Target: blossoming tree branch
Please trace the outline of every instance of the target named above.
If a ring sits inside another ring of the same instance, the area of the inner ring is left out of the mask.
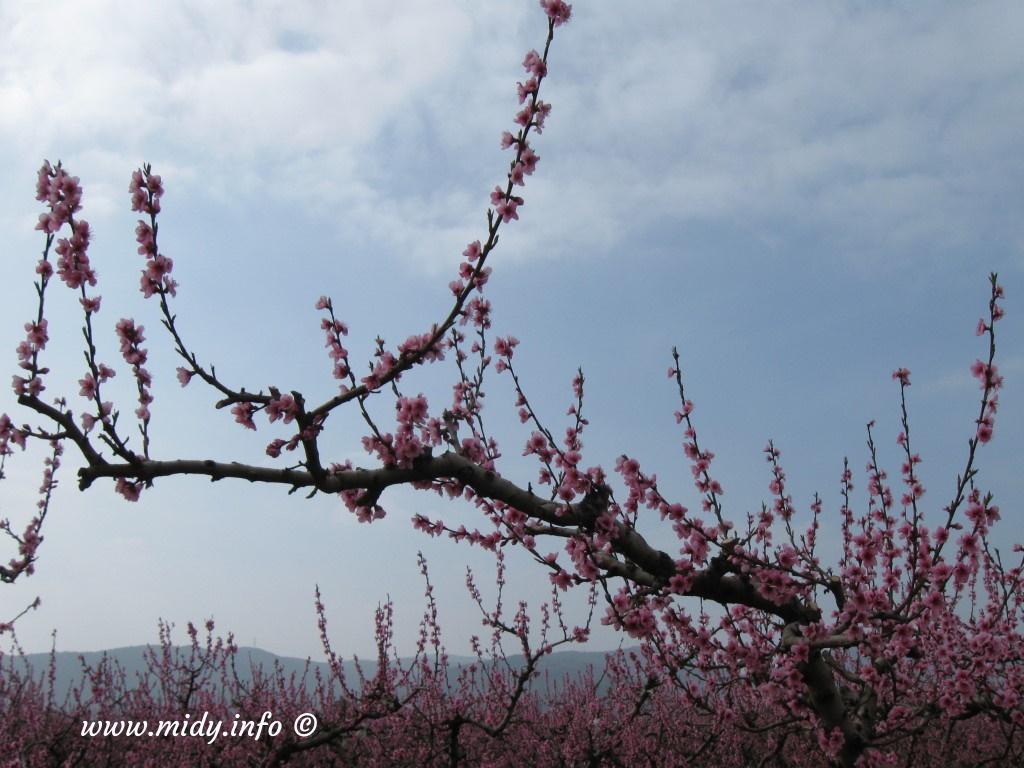
[[[493,550],[512,544],[528,552],[560,591],[594,585],[606,601],[605,621],[641,642],[655,686],[669,686],[720,730],[765,735],[781,765],[785,753],[811,755],[798,764],[889,765],[927,748],[930,754],[984,755],[998,761],[1021,755],[1024,701],[1020,547],[1000,550],[991,532],[1000,511],[979,481],[980,450],[992,439],[1001,380],[994,361],[1003,290],[993,274],[977,334],[986,345],[972,368],[981,396],[962,467],[936,504],[925,501],[909,414],[910,371],[894,371],[902,417],[900,478],[891,480],[877,458],[875,425],[867,425],[867,509],[852,507],[854,471],[846,464],[837,479],[841,507],[831,512],[817,495],[810,505],[809,525],[798,527],[780,452],[771,441],[764,450],[770,499],[755,515],[728,508],[709,447],[700,439],[677,352],[667,373],[679,400],[674,416],[700,502],[694,509],[666,495],[636,457],[618,456],[610,468],[584,462],[584,376],[573,379],[570,424],[560,435],[545,424],[516,371],[516,337],[490,339],[491,306],[485,295],[501,231],[519,220],[524,190],[540,159],[533,146],[552,110],[542,96],[554,34],[570,18],[571,8],[560,0],[542,0],[548,31],[542,47],[525,54],[513,130],[503,133],[500,144],[510,155],[507,171],[492,191],[481,236],[463,250],[447,311],[394,347],[377,338],[374,356],[363,369],[346,349],[348,327],[328,295],[315,300],[335,392],[321,403],[288,386],[241,385],[221,373],[193,346],[173,309],[178,288],[174,261],[160,250],[163,180],[148,164],[131,174],[130,205],[140,216],[135,232],[142,267],[140,290],[151,302],[180,361],[176,374],[181,386],[204,386],[241,429],[285,428],[266,445],[267,464],[161,456],[155,438],[153,377],[147,367],[152,334],[133,319],[104,320],[79,180],[60,164],[43,163],[36,186],[43,251],[35,267],[38,308],[17,351],[20,372],[12,382],[20,404],[37,417],[35,425],[0,416],[0,455],[33,438],[51,443],[39,513],[16,539],[20,555],[0,570],[4,582],[31,570],[62,449],[70,443],[81,457],[80,489],[108,481],[123,498],[134,502],[169,475],[192,475],[275,484],[309,494],[334,494],[366,524],[385,516],[388,489],[400,484],[473,503],[482,521],[474,530],[416,514],[416,529]],[[78,392],[56,397],[47,387],[48,301],[67,301],[70,292],[81,306],[85,357]],[[488,431],[482,409],[485,379],[491,371],[510,378],[524,432],[522,453],[537,461],[537,476],[517,479],[502,472],[500,444]],[[320,441],[342,408],[359,411],[368,466],[331,462]],[[430,403],[415,387],[417,367],[452,362],[454,380],[450,402]],[[107,399],[106,384],[116,375],[133,377],[137,401],[129,405]],[[677,540],[657,544],[642,532],[650,515],[669,520]],[[838,562],[824,562],[818,553],[823,526],[842,537]],[[393,419],[372,416],[370,403],[392,401]],[[106,330],[113,325],[122,363],[115,364]]]

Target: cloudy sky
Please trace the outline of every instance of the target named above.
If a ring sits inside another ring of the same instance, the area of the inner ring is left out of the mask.
[[[621,452],[636,456],[683,503],[695,506],[666,369],[678,344],[702,440],[712,451],[732,516],[759,508],[769,479],[760,450],[771,437],[781,449],[795,499],[805,510],[816,490],[826,499],[826,541],[833,541],[842,459],[864,466],[864,423],[876,417],[884,457],[897,478],[898,391],[889,374],[900,365],[913,371],[910,408],[932,511],[946,504],[970,434],[979,394],[967,368],[983,352],[973,330],[986,302],[986,274],[999,270],[1008,295],[998,354],[1007,380],[995,439],[983,452],[981,482],[1001,503],[1006,540],[1024,540],[1024,311],[1024,153],[1024,8],[1018,3],[644,3],[642,12],[612,3],[576,3],[574,21],[555,36],[545,94],[554,111],[535,148],[543,160],[526,188],[521,220],[503,230],[489,290],[497,333],[522,339],[516,356],[525,384],[553,429],[560,433],[576,366],[587,375],[586,464],[612,465]],[[198,385],[181,391],[154,306],[141,297],[127,185],[132,169],[148,160],[166,181],[160,244],[177,266],[179,323],[200,356],[236,386],[298,388],[315,400],[333,393],[313,302],[326,292],[349,324],[355,359],[367,359],[378,334],[394,344],[443,316],[462,247],[483,234],[488,191],[504,176],[499,134],[512,126],[522,55],[543,42],[544,18],[534,2],[386,2],[0,3],[0,347],[13,374],[21,326],[33,313],[32,270],[41,247],[33,182],[41,159],[62,160],[82,181],[102,296],[100,358],[120,363],[112,324],[129,315],[147,327],[156,395],[152,430],[155,455],[268,462],[262,447],[285,432],[263,424],[255,436],[238,428]],[[471,523],[473,513],[403,489],[385,496],[388,519],[360,526],[335,499],[303,500],[282,490],[180,478],[161,481],[133,506],[102,484],[79,494],[70,450],[35,576],[0,592],[0,620],[40,594],[44,607],[18,624],[27,649],[45,649],[54,628],[60,650],[87,650],[154,641],[159,617],[182,624],[213,616],[222,630],[279,654],[317,655],[313,586],[323,591],[337,651],[369,653],[374,606],[394,600],[400,649],[410,651],[424,603],[415,552],[428,556],[450,650],[461,653],[481,627],[463,587],[467,564],[488,584],[493,567],[479,552],[414,532],[408,520],[415,511]],[[82,370],[75,297],[55,282],[50,306],[49,393],[75,396]],[[513,479],[532,481],[536,469],[518,456],[528,433],[516,423],[508,379],[491,377],[487,410]],[[23,525],[32,508],[41,454],[16,455],[0,488],[0,513]],[[521,558],[512,557],[509,593],[538,604],[548,580]],[[327,441],[330,459],[362,461],[359,422],[339,420]],[[404,388],[446,404],[453,373],[448,367],[407,379]],[[126,414],[133,408],[124,364],[114,392]],[[10,393],[0,396],[0,409],[27,419]],[[598,632],[593,648],[615,647],[617,636]]]

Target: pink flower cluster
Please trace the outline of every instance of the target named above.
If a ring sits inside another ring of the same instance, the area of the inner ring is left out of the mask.
[[[1003,380],[995,364],[987,363],[978,360],[971,366],[971,373],[979,380],[981,388],[988,393],[992,393],[987,400],[985,409],[982,415],[978,420],[977,438],[982,444],[990,441],[993,435],[994,419],[998,406],[998,391],[1002,386]]]
[[[281,393],[271,387],[271,396],[264,408],[270,424],[280,420],[286,425],[298,420],[304,426],[288,440],[278,438],[271,441],[266,448],[267,455],[273,458],[278,458],[283,450],[294,451],[302,441],[314,440],[322,430],[324,416],[320,415],[310,419],[304,418],[301,396],[297,393]],[[249,428],[256,429],[251,417],[255,410],[251,402],[236,403],[231,412],[236,415],[236,421]]]
[[[657,628],[657,622],[653,611],[647,600],[634,598],[626,587],[622,587],[613,597],[602,623],[621,629],[634,638],[642,639],[651,636]]]
[[[399,355],[404,358],[413,355],[417,355],[419,364],[441,361],[445,359],[445,345],[441,340],[433,341],[434,334],[428,333],[412,335],[398,346]],[[489,267],[485,271],[490,272]]]
[[[13,380],[13,386],[15,393],[20,395],[28,392],[33,395],[37,395],[44,388],[39,375],[46,370],[38,370],[36,362],[38,353],[44,349],[49,339],[48,330],[48,321],[44,317],[36,322],[25,323],[26,338],[16,347],[19,367],[31,374],[29,378],[15,376]]]
[[[685,455],[691,460],[691,472],[698,490],[709,496],[721,495],[723,491],[722,487],[718,481],[710,477],[708,473],[710,466],[715,454],[710,451],[701,451],[696,441],[696,433],[692,426],[686,429],[685,435],[688,439],[683,446]],[[712,507],[714,501],[710,498],[706,498],[703,503],[706,512]]]
[[[348,510],[354,514],[360,523],[370,523],[378,519],[383,519],[387,513],[380,505],[361,503],[366,492],[362,489],[350,489],[339,492],[339,496]],[[353,466],[350,459],[342,463],[335,463],[331,465],[331,473],[338,473],[352,470]]]
[[[0,530],[17,543],[17,556],[9,560],[7,566],[0,565],[0,581],[10,584],[23,575],[27,577],[33,575],[37,551],[43,540],[41,532],[44,521],[47,515],[53,490],[56,486],[55,474],[61,465],[63,446],[59,440],[50,440],[51,453],[44,461],[43,479],[38,491],[40,497],[36,504],[37,512],[29,521],[21,533],[16,533],[9,519],[0,519]],[[3,457],[11,452],[7,444],[9,440],[24,447],[24,435],[12,427],[7,417],[4,413],[0,418],[0,479],[3,479]],[[12,629],[12,623],[0,624],[0,635]],[[36,608],[40,605],[37,597],[27,610]],[[63,410],[63,403],[58,403],[59,407]]]
[[[116,324],[116,332],[120,342],[120,351],[125,361],[130,365],[137,384],[139,407],[134,412],[141,422],[148,423],[150,416],[149,406],[153,400],[150,390],[152,383],[152,378],[147,369],[143,367],[147,361],[148,353],[141,345],[145,340],[144,331],[144,326],[136,326],[133,319],[123,318]]]
[[[134,481],[130,481],[124,478],[118,478],[115,483],[115,491],[121,495],[127,501],[135,502],[139,500],[143,484],[142,482]]]
[[[480,291],[487,283],[492,271],[491,267],[476,267],[469,261],[460,262],[459,277],[460,278],[449,283],[449,290],[457,297],[461,296],[465,290],[467,283],[474,289]],[[479,247],[479,242],[475,240],[475,244]]]
[[[102,423],[108,426],[112,426],[111,417],[113,409],[113,404],[108,401],[103,401],[98,408],[98,415],[94,415],[89,413],[82,413],[81,420],[83,427],[83,431],[87,434],[95,427],[96,423]]]
[[[162,296],[165,294],[176,295],[177,282],[170,276],[173,270],[173,260],[159,252],[157,241],[158,225],[156,219],[161,209],[160,200],[164,191],[161,178],[158,174],[152,173],[151,166],[147,165],[133,172],[129,187],[132,211],[149,214],[149,222],[139,219],[135,230],[138,253],[146,257],[146,265],[142,272],[140,280],[140,289],[145,297],[149,298],[155,294]]]
[[[562,25],[570,20],[573,7],[562,0],[541,0],[540,4],[551,21],[551,24],[556,27]]]
[[[390,352],[386,351],[383,347],[383,342],[379,341],[377,349],[374,354],[376,361],[373,366],[369,375],[362,378],[361,383],[369,390],[374,390],[380,387],[383,383],[385,379],[392,371],[395,367],[398,359]]]
[[[0,414],[0,457],[12,454],[11,444],[12,444],[24,449],[26,445],[26,436],[24,432],[16,427],[6,413]]]
[[[513,356],[515,347],[519,345],[519,340],[513,336],[496,339],[494,349],[495,353],[499,358],[495,366],[497,372],[501,373],[508,369],[510,363]]]
[[[530,129],[542,134],[545,121],[551,112],[551,106],[538,98],[541,83],[547,74],[546,51],[544,57],[535,50],[529,50],[523,61],[523,67],[529,76],[526,81],[517,83],[518,100],[522,107],[513,120],[519,127],[516,134],[504,130],[500,144],[503,149],[515,148],[517,154],[510,163],[506,186],[496,185],[490,195],[490,201],[497,219],[491,226],[491,237],[484,248],[478,240],[469,244],[463,253],[466,261],[460,265],[460,277],[449,284],[451,290],[461,301],[468,286],[480,290],[487,281],[491,269],[475,263],[485,258],[494,244],[498,224],[520,219],[518,210],[525,202],[522,196],[512,194],[513,186],[525,186],[526,177],[534,173],[540,158],[528,143]],[[549,18],[552,29],[568,21],[571,16],[571,6],[559,0],[542,0],[541,5]],[[478,313],[473,322],[479,326],[481,322]]]
[[[329,349],[328,353],[333,363],[332,376],[338,380],[344,380],[349,378],[351,373],[348,358],[348,352],[342,343],[342,337],[348,335],[348,326],[334,316],[332,300],[326,296],[321,296],[316,303],[316,309],[329,312],[329,317],[321,319],[321,328],[324,332],[326,337],[325,346]]]
[[[95,400],[99,395],[99,385],[105,382],[116,375],[116,371],[112,369],[104,364],[100,363],[97,367],[97,376],[91,372],[87,372],[82,379],[78,381],[80,388],[79,394],[89,400]]]
[[[240,424],[247,429],[256,430],[256,426],[253,420],[254,411],[254,407],[252,403],[244,400],[233,405],[231,409],[231,413],[235,418],[235,422]]]
[[[437,445],[440,441],[440,421],[431,418],[428,426],[429,408],[427,398],[421,393],[414,397],[399,397],[395,404],[397,425],[394,446],[395,457],[400,465],[407,465],[423,453],[425,445]],[[414,433],[418,427],[421,431],[420,437]]]
[[[58,161],[57,167],[52,167],[49,161],[45,161],[38,173],[36,189],[36,200],[47,203],[50,209],[47,213],[40,214],[36,229],[53,235],[66,223],[71,222],[73,214],[80,210],[82,193],[78,177],[70,176]]]
[[[915,472],[915,468],[922,460],[919,454],[911,454],[903,463],[901,468],[903,481],[907,489],[901,499],[901,503],[905,506],[911,506],[925,494],[925,489]],[[902,438],[905,433],[901,433]]]
[[[78,177],[69,176],[59,162],[55,168],[46,160],[37,174],[36,199],[47,204],[49,211],[40,215],[36,229],[46,233],[46,243],[44,252],[35,269],[40,278],[37,287],[39,308],[37,320],[26,324],[26,338],[17,348],[19,367],[28,372],[28,376],[13,376],[12,385],[16,395],[36,396],[45,389],[41,377],[48,369],[38,367],[38,354],[45,346],[48,339],[47,322],[43,315],[43,305],[46,288],[54,270],[49,258],[49,252],[56,233],[67,223],[71,228],[71,236],[56,241],[57,274],[68,287],[81,291],[80,301],[87,316],[99,310],[100,297],[88,297],[85,293],[85,285],[96,285],[96,276],[87,254],[91,233],[88,222],[74,219],[74,214],[81,210],[82,192]]]
[[[87,252],[90,241],[90,227],[87,221],[83,220],[73,221],[72,228],[72,234],[70,238],[62,238],[58,240],[55,249],[58,256],[57,263],[57,275],[69,288],[76,289],[80,288],[86,284],[96,286],[97,276],[91,266]]]
[[[152,173],[149,164],[133,172],[129,187],[129,192],[131,196],[131,209],[136,212],[148,214],[152,217],[159,213],[161,209],[160,199],[164,191],[161,176]]]
[[[788,523],[793,514],[792,498],[785,493],[785,485],[786,475],[778,461],[781,453],[771,441],[764,450],[766,456],[766,460],[771,464],[773,476],[768,488],[775,498],[773,504],[773,512],[779,516]],[[769,518],[768,525],[772,524]]]
[[[977,422],[977,440],[981,443],[989,443],[993,434],[995,415],[998,408],[998,391],[1002,386],[1003,380],[992,360],[994,349],[990,343],[990,358],[987,363],[979,360],[972,365],[971,372],[979,381],[984,393],[984,408]],[[978,335],[986,333],[993,338],[995,325],[1004,315],[1004,310],[997,302],[1004,297],[1003,289],[998,283],[994,273],[991,277],[992,290],[989,305],[989,321],[979,320]]]
[[[299,413],[299,408],[297,403],[291,394],[280,394],[270,400],[265,409],[268,420],[272,423],[282,418],[284,424],[290,424],[296,417]]]

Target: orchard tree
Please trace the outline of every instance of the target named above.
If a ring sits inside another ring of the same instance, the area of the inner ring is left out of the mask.
[[[584,462],[584,376],[573,379],[569,427],[560,435],[543,422],[516,370],[517,338],[491,336],[491,305],[484,293],[502,228],[515,224],[526,201],[523,192],[540,159],[533,146],[552,110],[542,96],[554,34],[571,16],[563,0],[542,0],[548,31],[542,47],[525,54],[515,125],[500,138],[510,156],[507,172],[491,193],[482,234],[463,250],[446,312],[393,347],[380,338],[366,367],[349,356],[346,324],[328,295],[316,298],[335,394],[318,403],[297,389],[233,382],[205,360],[174,311],[178,272],[159,244],[164,180],[147,164],[133,173],[128,188],[142,270],[139,289],[152,303],[180,363],[176,376],[182,386],[204,386],[242,429],[256,432],[261,422],[287,430],[265,446],[270,463],[255,465],[204,457],[165,458],[151,441],[154,394],[147,362],[152,333],[130,317],[115,321],[122,375],[132,376],[137,402],[116,404],[106,397],[107,384],[117,370],[107,349],[101,310],[80,181],[60,164],[43,163],[36,185],[43,252],[35,267],[38,311],[26,324],[13,385],[19,404],[36,419],[31,425],[0,416],[0,455],[33,439],[51,443],[38,514],[21,534],[5,524],[19,555],[0,570],[4,582],[31,572],[61,453],[68,444],[82,460],[79,488],[106,483],[132,502],[170,475],[189,475],[281,485],[293,492],[335,495],[364,524],[386,516],[388,489],[402,485],[475,504],[482,523],[471,529],[417,514],[412,522],[421,532],[496,551],[513,545],[530,554],[558,591],[592,588],[605,602],[604,620],[641,644],[645,674],[634,714],[660,706],[653,690],[673,691],[673,708],[660,713],[662,726],[672,728],[672,713],[709,729],[706,760],[730,764],[858,765],[1009,764],[1024,757],[1024,645],[1021,633],[1021,547],[997,548],[992,532],[1000,510],[978,481],[978,457],[993,435],[1002,378],[994,362],[1003,288],[991,274],[984,313],[976,328],[985,348],[972,368],[981,395],[964,462],[947,497],[925,503],[907,405],[912,374],[902,367],[893,373],[902,414],[900,478],[889,478],[878,457],[874,424],[868,424],[867,507],[853,508],[854,472],[847,464],[837,479],[842,504],[836,515],[815,495],[808,526],[798,527],[780,452],[771,441],[764,450],[770,499],[756,514],[738,514],[725,503],[712,452],[699,437],[679,355],[674,350],[668,375],[679,398],[675,418],[700,503],[691,509],[667,494],[635,457],[620,455],[607,465]],[[46,302],[66,300],[69,288],[82,307],[85,363],[77,391],[58,395],[48,390]],[[508,438],[538,465],[536,477],[511,477],[502,472],[501,451],[482,414],[485,379],[492,372],[510,380],[524,434]],[[356,410],[365,424],[366,467],[323,456],[322,438],[341,409]],[[432,404],[416,389],[417,368],[443,362],[453,367],[451,400]],[[832,563],[818,556],[822,526],[841,531],[841,555]],[[677,540],[659,547],[644,531],[646,519],[668,520]],[[394,406],[388,420],[372,414],[379,400]],[[455,737],[468,717],[445,719]],[[584,640],[586,629],[565,632],[565,639]],[[507,712],[523,697],[520,685]]]

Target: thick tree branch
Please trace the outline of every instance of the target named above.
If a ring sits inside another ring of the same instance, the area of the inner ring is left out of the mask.
[[[406,467],[337,470],[318,476],[304,469],[263,467],[233,462],[228,463],[209,460],[142,461],[136,464],[96,464],[83,467],[79,472],[79,485],[84,490],[99,478],[123,478],[149,482],[157,478],[178,475],[204,475],[215,481],[228,478],[285,485],[295,489],[307,488],[326,493],[337,493],[348,490],[366,490],[361,503],[372,503],[390,486],[441,480],[456,480],[487,499],[518,509],[533,518],[563,530],[572,525],[584,533],[608,507],[608,495],[599,493],[588,494],[580,503],[565,505],[547,500],[457,453],[447,452],[439,456],[424,455]],[[618,522],[615,536],[610,540],[613,554],[596,552],[596,563],[608,573],[651,588],[663,588],[678,569],[670,555],[654,547],[635,529]],[[820,610],[795,600],[779,605],[762,596],[750,581],[736,574],[724,572],[720,565],[695,573],[688,595],[726,604],[742,604],[768,613],[788,622],[805,623],[820,620]]]

